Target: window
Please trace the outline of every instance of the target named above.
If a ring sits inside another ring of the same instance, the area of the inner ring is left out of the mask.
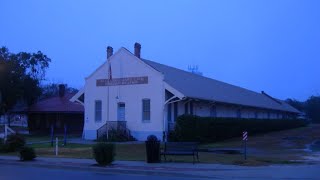
[[[101,122],[102,120],[102,101],[100,100],[96,100],[95,103],[95,122]]]
[[[119,103],[118,104],[118,108],[117,117],[118,121],[125,121],[125,103],[121,102]]]
[[[217,117],[216,106],[211,106],[210,111],[210,116],[213,117]]]
[[[269,111],[267,114],[268,119],[270,119],[271,116]]]
[[[150,121],[150,113],[151,115],[150,110],[150,99],[143,99],[142,102],[142,112],[143,110],[142,119],[144,121]]]
[[[254,116],[255,114],[255,119],[258,119],[258,112],[255,112]]]
[[[193,115],[193,102],[190,102],[190,114]]]

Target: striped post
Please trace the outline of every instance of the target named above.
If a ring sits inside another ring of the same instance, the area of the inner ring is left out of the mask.
[[[243,135],[242,138],[242,139],[244,143],[244,158],[246,161],[247,157],[247,146],[246,148],[247,144],[248,136],[248,132],[246,131],[244,131],[242,135]]]

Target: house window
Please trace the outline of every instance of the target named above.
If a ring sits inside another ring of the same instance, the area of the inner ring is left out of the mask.
[[[102,101],[100,100],[96,100],[95,103],[95,122],[101,122],[102,120]]]
[[[213,117],[217,117],[216,106],[211,106],[210,111],[210,116]]]
[[[256,112],[254,113],[255,119],[258,119],[258,112]]]
[[[190,114],[193,115],[193,102],[190,102]]]
[[[118,104],[118,108],[117,117],[118,121],[125,121],[125,103],[121,102],[119,103]]]
[[[270,112],[268,112],[267,115],[268,119],[270,119]]]
[[[143,110],[142,114],[143,112],[142,116],[142,120],[145,121],[150,121],[150,113],[151,115],[150,110],[150,99],[143,99],[142,102],[142,110]]]
[[[174,121],[176,121],[178,114],[178,104],[176,101],[174,104]]]

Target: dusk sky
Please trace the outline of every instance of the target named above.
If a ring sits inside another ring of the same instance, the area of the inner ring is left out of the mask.
[[[205,76],[259,92],[263,90],[274,97],[282,99],[293,98],[303,101],[312,95],[320,95],[320,0],[289,0],[213,1],[147,1],[78,1],[31,1],[0,0],[0,6],[0,46],[6,46],[12,52],[18,52],[22,51],[31,52],[41,51],[52,59],[47,75],[48,82],[61,83],[67,83],[70,87],[81,88],[84,84],[84,79],[106,60],[106,46],[111,45],[115,51],[124,46],[132,52],[134,43],[139,42],[142,46],[141,57],[181,69],[187,70],[188,65],[198,65],[199,69]]]

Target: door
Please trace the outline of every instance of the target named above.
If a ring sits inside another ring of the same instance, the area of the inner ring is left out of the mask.
[[[125,121],[125,103],[121,102],[119,103],[118,104],[117,120],[119,121]]]

